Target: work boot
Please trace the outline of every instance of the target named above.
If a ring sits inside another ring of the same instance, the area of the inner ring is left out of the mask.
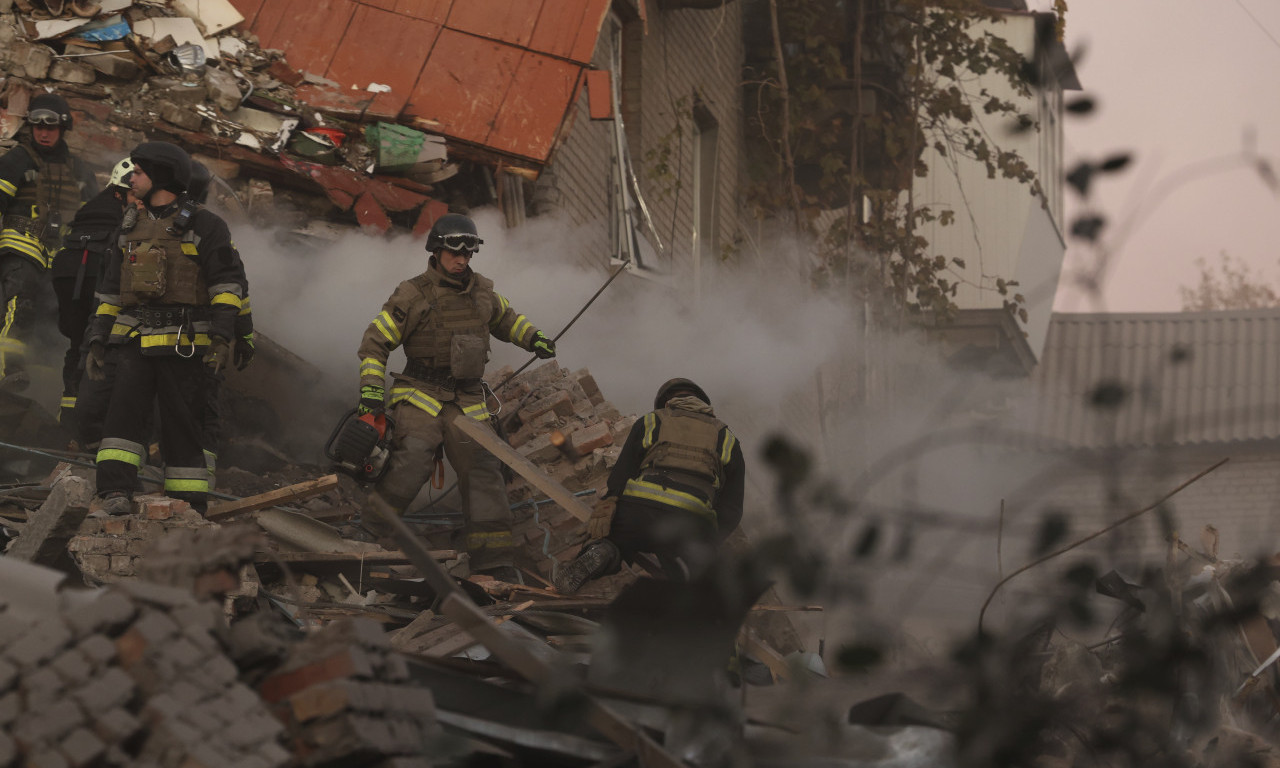
[[[17,370],[11,372],[0,378],[0,389],[12,393],[19,393],[24,391],[30,386],[30,378],[25,370]]]
[[[104,513],[109,516],[125,516],[133,514],[133,504],[132,500],[126,493],[118,491],[109,492],[102,497],[102,503],[101,508]]]
[[[609,539],[599,539],[586,545],[576,558],[567,565],[559,568],[553,581],[559,593],[567,595],[576,593],[589,581],[612,572],[620,563],[621,556],[617,546]]]

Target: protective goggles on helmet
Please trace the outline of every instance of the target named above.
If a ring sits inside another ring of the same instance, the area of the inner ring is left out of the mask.
[[[62,123],[62,117],[58,112],[48,109],[38,109],[30,111],[26,118],[27,122],[34,125],[40,125],[57,126]]]
[[[444,248],[456,253],[466,253],[471,254],[476,252],[484,241],[475,234],[465,233],[451,233],[442,235],[441,234],[440,238]]]

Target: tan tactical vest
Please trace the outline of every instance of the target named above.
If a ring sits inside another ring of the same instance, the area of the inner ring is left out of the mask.
[[[122,233],[120,240],[122,255],[120,290],[122,305],[126,307],[144,304],[175,304],[200,306],[209,304],[208,292],[199,265],[182,251],[183,235],[173,228],[174,215],[154,220],[144,214],[130,231]]]
[[[82,192],[81,184],[75,177],[74,170],[69,158],[66,162],[50,163],[32,146],[24,142],[20,144],[32,159],[36,167],[25,174],[9,209],[14,216],[31,220],[31,225],[23,228],[47,244],[57,242],[61,237],[60,229],[69,225],[81,203]],[[50,229],[46,224],[55,220],[58,226]],[[53,210],[57,211],[57,216],[50,216]]]
[[[712,416],[679,409],[665,408],[658,412],[659,426],[657,440],[647,451],[641,461],[641,475],[653,470],[662,470],[680,473],[679,482],[698,486],[705,494],[708,501],[712,502],[723,478],[723,468],[719,453],[719,434],[725,424]]]
[[[414,329],[404,343],[405,356],[432,368],[450,368],[458,378],[480,378],[483,374],[483,366],[490,348],[488,323],[496,302],[492,281],[477,274],[472,274],[470,290],[463,292],[437,286],[425,275],[414,278],[414,282],[431,306],[423,324]]]

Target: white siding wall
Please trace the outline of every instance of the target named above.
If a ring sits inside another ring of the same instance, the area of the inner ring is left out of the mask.
[[[1033,93],[1030,98],[1019,97],[1000,74],[980,78],[978,82],[995,96],[1015,102],[1044,129],[1013,133],[1005,122],[987,118],[986,133],[1000,149],[1016,152],[1034,169],[1048,193],[1046,202],[1032,196],[1028,185],[1002,178],[989,179],[984,165],[973,160],[944,158],[931,148],[924,154],[931,173],[918,181],[915,191],[916,206],[929,205],[937,212],[948,208],[955,211],[955,223],[945,227],[935,222],[924,226],[920,233],[929,241],[931,254],[962,258],[967,267],[953,270],[961,284],[955,299],[961,309],[996,309],[1015,292],[1026,296],[1030,321],[1026,327],[1033,352],[1038,356],[1043,343],[1065,247],[1061,234],[1061,119],[1050,119],[1046,111],[1060,109],[1061,100],[1056,86],[1048,95]],[[1035,25],[1033,16],[1014,14],[984,28],[1004,38],[1028,59],[1034,57]],[[1004,297],[996,289],[996,278],[1019,281],[1020,285]],[[979,101],[973,108],[979,119],[984,118]]]

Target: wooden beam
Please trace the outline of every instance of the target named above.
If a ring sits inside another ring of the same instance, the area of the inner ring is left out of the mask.
[[[592,510],[558,482],[540,470],[528,459],[520,454],[502,439],[487,425],[474,419],[458,417],[450,423],[483,447],[583,523],[587,522],[591,516]]]
[[[257,495],[215,505],[204,516],[210,520],[222,519],[235,515],[258,510],[288,502],[315,496],[337,487],[338,479],[336,473],[316,479],[295,484]]]
[[[410,558],[401,551],[387,551],[383,552],[348,552],[326,553],[294,552],[259,552],[255,557],[255,562],[268,563],[275,561],[292,564],[364,563],[369,565],[406,564],[411,562]],[[443,562],[457,558],[457,550],[434,550],[429,553],[436,561]]]

